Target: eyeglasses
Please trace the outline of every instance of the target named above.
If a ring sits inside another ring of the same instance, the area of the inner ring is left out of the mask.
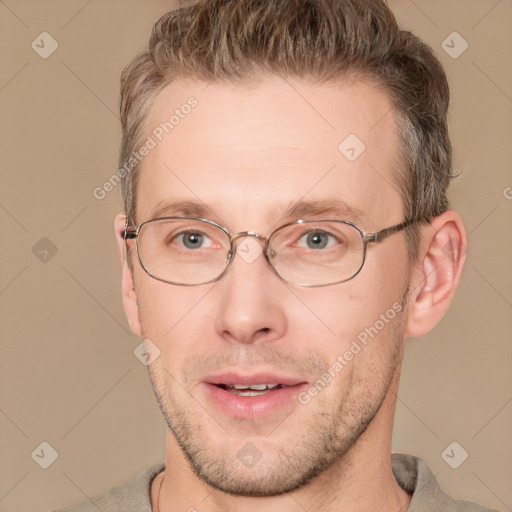
[[[374,233],[366,233],[358,226],[349,221],[337,220],[298,220],[279,227],[266,238],[255,232],[249,231],[233,234],[226,228],[210,220],[200,218],[180,217],[165,217],[146,221],[136,226],[125,225],[124,236],[125,241],[136,239],[136,248],[140,264],[149,275],[156,279],[170,284],[186,286],[201,285],[215,282],[224,276],[234,259],[240,240],[244,237],[254,237],[260,244],[264,242],[263,253],[272,270],[287,283],[303,287],[317,287],[337,284],[350,280],[360,272],[365,262],[367,244],[380,241],[413,225],[416,220],[410,220]]]

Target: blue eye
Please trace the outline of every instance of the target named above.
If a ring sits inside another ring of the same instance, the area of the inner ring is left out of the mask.
[[[176,238],[182,245],[188,249],[195,249],[202,248],[209,245],[209,238],[205,235],[201,233],[197,232],[186,232],[179,234]]]
[[[335,243],[335,237],[332,235],[324,231],[315,230],[307,233],[302,236],[296,244],[300,246],[305,246],[310,249],[316,250],[323,249],[330,247]]]

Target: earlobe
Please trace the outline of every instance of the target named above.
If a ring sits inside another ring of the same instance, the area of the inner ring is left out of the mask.
[[[422,240],[419,259],[415,268],[412,282],[415,287],[410,291],[408,323],[406,333],[407,337],[420,337],[433,329],[445,314],[454,297],[465,260],[467,241],[465,230],[461,218],[456,212],[448,211],[433,219],[429,225],[423,227],[421,232]]]
[[[134,283],[132,270],[127,261],[127,250],[126,243],[123,236],[126,220],[126,215],[120,214],[116,216],[114,224],[115,235],[122,268],[122,300],[125,313],[131,329],[140,339],[142,336],[141,331],[141,327],[139,319],[139,310],[137,300],[137,296]]]

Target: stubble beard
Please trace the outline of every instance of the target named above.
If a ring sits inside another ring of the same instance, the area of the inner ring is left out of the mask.
[[[370,386],[356,371],[352,373],[346,385],[347,391],[334,407],[326,407],[323,412],[316,411],[306,420],[300,417],[301,433],[292,439],[288,438],[286,446],[271,445],[272,433],[266,438],[249,440],[261,450],[261,459],[252,467],[245,467],[237,456],[240,438],[234,438],[217,422],[225,431],[225,440],[220,445],[211,437],[197,413],[186,406],[187,400],[182,404],[177,397],[183,390],[165,369],[152,363],[148,368],[155,395],[168,427],[196,475],[202,480],[214,488],[232,495],[254,497],[270,497],[292,492],[310,483],[313,479],[332,467],[346,455],[374,419],[388,394],[392,382],[401,365],[405,330],[406,307],[389,325],[389,335],[383,340],[374,339],[373,343],[394,343],[385,368],[385,373],[378,382]],[[168,393],[171,384],[175,392]],[[188,403],[197,404],[191,397]],[[199,405],[197,410],[204,411]],[[238,447],[233,447],[235,441]]]

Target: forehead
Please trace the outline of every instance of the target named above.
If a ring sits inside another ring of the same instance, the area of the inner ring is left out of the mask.
[[[349,80],[317,84],[311,82],[269,77],[260,81],[242,84],[219,80],[210,83],[188,80],[178,80],[170,84],[158,95],[145,121],[145,140],[151,140],[151,149],[142,161],[137,188],[137,220],[142,221],[164,212],[166,204],[193,202],[203,205],[215,220],[240,224],[232,229],[246,229],[245,223],[257,223],[261,227],[299,201],[316,203],[336,202],[361,215],[367,222],[384,217],[400,220],[402,204],[395,181],[399,145],[394,111],[387,95],[379,88],[369,82]]]

